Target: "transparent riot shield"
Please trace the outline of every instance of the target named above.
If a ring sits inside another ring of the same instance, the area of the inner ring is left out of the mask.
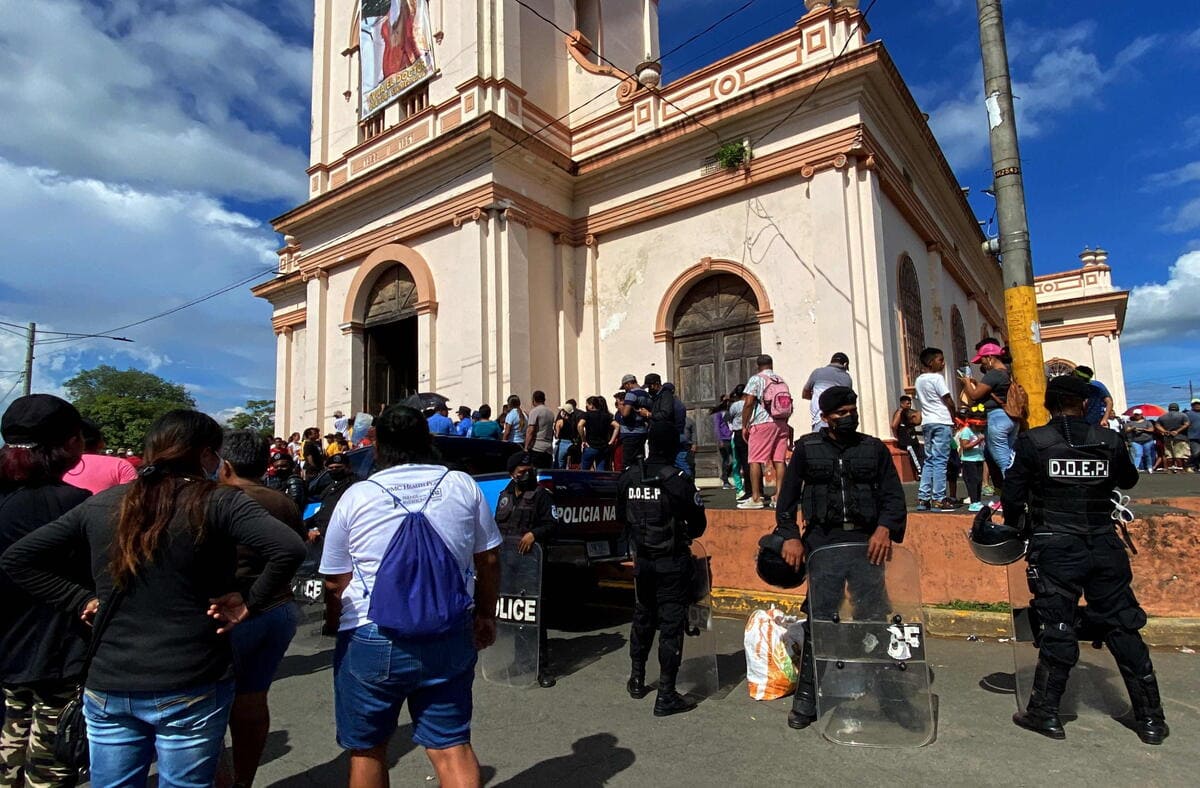
[[[818,720],[816,725],[826,739],[840,744],[894,748],[921,747],[934,739],[935,728],[917,562],[913,553],[894,545],[891,558],[881,566],[870,565],[866,543],[830,545],[814,551],[807,559],[810,630],[815,660]]]
[[[1124,685],[1114,662],[1106,649],[1094,649],[1089,638],[1085,607],[1080,607],[1077,614],[1077,637],[1081,638],[1079,663],[1073,669],[1060,705],[1060,716],[1070,719],[1089,716],[1121,717],[1130,709]],[[1027,578],[1027,562],[1022,560],[1009,565],[1007,569],[1013,624],[1013,647],[1018,711],[1026,708],[1031,694],[1033,679],[1038,659],[1037,636],[1041,625],[1031,604],[1032,597]]]
[[[531,686],[536,683],[539,667],[539,628],[542,622],[541,590],[542,582],[542,547],[535,543],[527,554],[520,554],[517,549],[520,537],[510,536],[505,539],[500,551],[501,579],[497,607],[497,632],[495,644],[480,652],[479,656],[483,677],[490,682],[517,687]]]
[[[688,611],[681,666],[677,678],[677,691],[703,698],[713,697],[719,689],[716,652],[716,636],[712,613],[710,560],[703,545],[699,541],[691,543],[695,572],[692,599]]]

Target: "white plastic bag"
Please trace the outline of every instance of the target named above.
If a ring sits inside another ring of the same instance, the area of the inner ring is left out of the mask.
[[[747,668],[747,680],[750,697],[756,700],[772,700],[787,696],[795,691],[797,680],[797,672],[784,636],[789,632],[789,625],[797,621],[775,608],[767,610],[755,610],[749,618],[745,629],[744,644]]]

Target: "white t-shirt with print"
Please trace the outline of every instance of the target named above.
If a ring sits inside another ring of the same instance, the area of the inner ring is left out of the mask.
[[[745,387],[744,394],[756,396],[756,401],[752,417],[748,426],[755,426],[769,423],[773,420],[763,401],[763,397],[770,378],[776,376],[772,369],[765,369],[750,377]],[[742,419],[745,425],[745,414],[743,410]]]
[[[410,511],[418,511],[433,491],[424,511],[434,529],[449,548],[462,571],[468,595],[473,596],[475,580],[474,555],[498,547],[503,541],[489,506],[476,482],[467,474],[432,465],[403,465],[382,470],[369,477],[400,499]],[[343,607],[339,628],[342,632],[369,624],[367,592],[373,588],[381,559],[406,513],[404,508],[394,505],[393,497],[369,481],[355,483],[343,494],[333,513],[326,533],[320,571],[324,575],[353,574],[342,596]]]

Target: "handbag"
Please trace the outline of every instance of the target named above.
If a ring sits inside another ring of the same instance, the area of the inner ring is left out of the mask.
[[[101,606],[100,614],[93,627],[92,635],[85,655],[78,688],[74,696],[61,710],[53,747],[54,758],[64,765],[80,773],[86,771],[89,765],[89,747],[83,705],[84,686],[90,667],[103,635],[124,592],[116,589],[106,605]]]

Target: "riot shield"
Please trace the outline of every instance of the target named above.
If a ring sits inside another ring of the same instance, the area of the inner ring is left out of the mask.
[[[807,559],[810,630],[815,661],[818,720],[816,724],[824,737],[838,744],[895,748],[920,747],[934,740],[935,728],[917,562],[913,553],[894,545],[891,558],[881,566],[870,565],[866,543],[832,545],[815,550]]]
[[[695,571],[693,582],[692,602],[689,606],[683,646],[682,660],[676,683],[677,691],[702,698],[714,697],[719,688],[716,652],[716,635],[713,622],[712,611],[710,560],[703,545],[696,540],[691,546]]]
[[[542,620],[541,592],[542,580],[542,547],[535,543],[527,554],[520,554],[517,549],[520,536],[507,536],[500,550],[501,577],[497,607],[497,632],[495,644],[480,652],[479,656],[483,677],[490,682],[517,687],[529,686],[536,683],[539,669],[539,630]]]
[[[1077,614],[1077,636],[1081,638],[1079,662],[1072,671],[1059,708],[1060,717],[1073,718],[1084,716],[1120,717],[1126,714],[1130,708],[1121,678],[1110,655],[1104,650],[1092,649],[1086,622],[1086,607],[1080,607]],[[1013,649],[1018,710],[1025,710],[1029,700],[1038,657],[1036,639],[1041,625],[1031,604],[1032,597],[1027,578],[1027,562],[1022,560],[1008,565],[1008,580],[1013,622]]]

